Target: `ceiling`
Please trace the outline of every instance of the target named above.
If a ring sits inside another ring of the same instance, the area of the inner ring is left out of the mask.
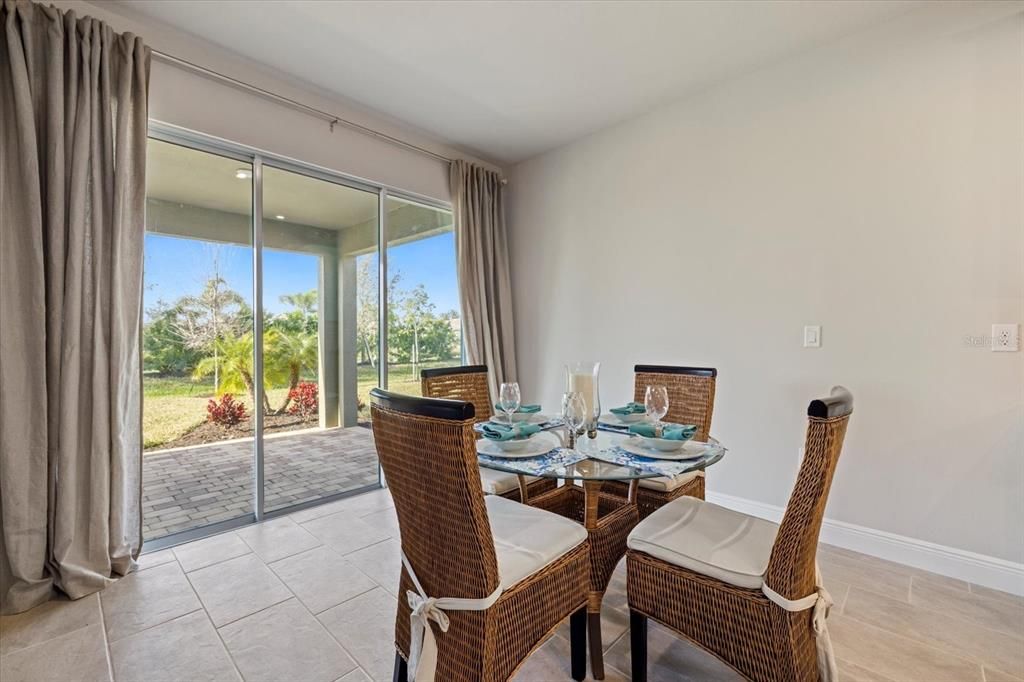
[[[149,140],[147,154],[147,198],[193,208],[209,209],[250,216],[252,208],[252,164],[158,140]],[[263,164],[263,219],[334,230],[359,226],[371,221],[376,225],[379,198],[377,194],[286,171]],[[451,224],[451,213],[389,196],[386,201],[390,239],[390,244],[414,235],[419,237]],[[246,177],[238,177],[239,171],[249,172]]]
[[[446,142],[501,163],[515,163],[684,96],[706,86],[892,18],[924,2],[916,0],[803,0],[651,2],[330,2],[311,0],[240,2],[232,0],[125,0],[104,6],[154,18],[331,93],[417,127]]]
[[[250,214],[252,201],[251,164],[156,140],[150,142],[147,155],[147,198],[233,213]],[[330,229],[339,229],[376,219],[379,198],[376,194],[264,166],[263,209],[265,218]],[[248,171],[248,177],[237,178],[238,171]]]

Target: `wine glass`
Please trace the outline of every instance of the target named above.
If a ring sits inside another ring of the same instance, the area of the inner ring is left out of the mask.
[[[669,401],[666,386],[646,386],[644,402],[647,417],[654,425],[655,437],[661,438],[663,427],[660,420],[667,414],[669,407]]]
[[[563,395],[562,402],[562,416],[565,422],[569,438],[568,447],[575,450],[576,439],[587,420],[587,411],[586,404],[581,395],[577,392],[568,392]]]
[[[506,414],[509,425],[513,424],[513,419],[512,415],[519,409],[521,402],[520,388],[517,382],[509,382],[500,384],[499,405],[502,410]]]

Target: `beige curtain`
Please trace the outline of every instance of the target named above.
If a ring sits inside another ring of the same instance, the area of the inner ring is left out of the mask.
[[[516,380],[513,317],[508,249],[504,213],[504,188],[499,175],[478,165],[455,159],[450,167],[450,188],[453,201],[458,273],[462,314],[462,327],[469,364],[484,364],[488,366],[491,395],[498,396],[498,383]]]
[[[140,403],[139,354],[149,50],[132,34],[117,35],[103,22],[23,1],[4,0],[0,10],[0,388],[0,613],[18,613],[48,599],[54,586],[75,599],[95,591],[132,569],[141,544],[140,491]]]

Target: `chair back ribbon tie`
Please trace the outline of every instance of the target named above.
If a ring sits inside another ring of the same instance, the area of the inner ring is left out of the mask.
[[[410,620],[411,627],[410,648],[408,663],[408,682],[434,682],[437,660],[437,645],[434,632],[429,621],[435,621],[442,632],[447,632],[449,625],[449,618],[445,611],[482,611],[491,607],[502,594],[501,583],[489,596],[479,599],[457,598],[439,598],[429,597],[422,587],[415,572],[403,551],[401,556],[403,564],[417,591],[407,590],[408,603],[411,609]]]
[[[819,568],[816,563],[815,568],[815,593],[803,598],[795,600],[787,599],[770,588],[766,583],[762,583],[762,592],[774,603],[784,610],[791,612],[804,611],[813,608],[812,625],[815,635],[819,675],[821,682],[836,682],[838,675],[834,653],[826,622],[830,609],[834,602],[831,596],[823,585]]]

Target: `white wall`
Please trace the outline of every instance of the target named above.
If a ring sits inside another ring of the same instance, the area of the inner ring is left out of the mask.
[[[153,60],[151,73],[150,118],[287,156],[343,173],[445,201],[449,200],[448,164],[338,125],[332,134],[327,122],[211,79]],[[474,158],[404,124],[317,91],[244,58],[158,22],[132,13],[130,7],[70,0],[53,0],[51,4],[108,22],[115,30],[139,34],[150,47],[296,100],[449,157],[468,158],[502,170],[485,159]]]
[[[796,472],[808,401],[839,382],[853,390],[856,406],[826,515],[833,519],[1020,563],[1024,556],[1024,353],[997,353],[964,344],[965,335],[987,336],[991,323],[1024,321],[1024,6],[1018,3],[936,4],[919,14],[752,74],[523,163],[514,169],[511,185],[511,231],[519,376],[526,398],[557,404],[564,362],[589,358],[603,360],[602,401],[612,405],[630,399],[633,363],[712,365],[720,370],[713,431],[731,450],[709,473],[709,490],[771,505],[785,505]],[[823,325],[823,348],[801,348],[804,324]]]

